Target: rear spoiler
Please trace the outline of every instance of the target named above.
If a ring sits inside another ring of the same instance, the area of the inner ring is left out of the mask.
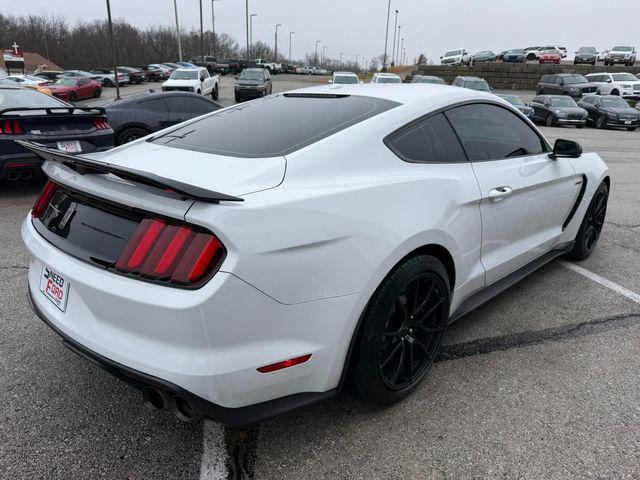
[[[35,142],[20,140],[14,140],[19,144],[44,159],[65,165],[75,170],[78,174],[83,175],[93,173],[109,173],[124,179],[174,192],[186,198],[213,203],[225,201],[243,202],[242,198],[213,191],[159,176],[152,173],[107,163],[69,154],[55,149],[49,148]]]
[[[92,112],[93,113],[102,115],[106,114],[106,110],[101,107],[66,107],[62,106],[60,107],[21,107],[9,108],[0,110],[0,116],[3,116],[6,112],[35,111],[45,111],[48,115],[60,113],[72,114],[76,111]]]

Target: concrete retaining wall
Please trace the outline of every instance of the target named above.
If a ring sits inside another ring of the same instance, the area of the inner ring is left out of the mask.
[[[595,66],[566,64],[554,65],[493,63],[473,66],[421,66],[412,72],[413,75],[418,74],[438,76],[443,78],[449,85],[458,75],[469,76],[477,76],[485,79],[494,89],[509,90],[534,90],[542,75],[557,73],[577,73],[585,75],[589,73],[604,72],[627,72],[636,74],[640,73],[640,66],[628,67],[621,66],[605,67],[600,63]],[[406,81],[410,81],[409,77]]]

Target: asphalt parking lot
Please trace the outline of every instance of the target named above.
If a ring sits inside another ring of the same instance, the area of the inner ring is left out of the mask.
[[[341,397],[271,421],[249,431],[228,430],[210,422],[186,426],[169,412],[155,413],[145,410],[139,394],[62,346],[57,336],[30,312],[26,298],[27,255],[20,239],[20,224],[36,198],[37,188],[0,184],[0,245],[0,446],[0,479],[211,479],[234,478],[279,479],[456,479],[479,478],[524,479],[640,479],[640,187],[640,132],[565,128],[542,128],[551,141],[561,137],[579,141],[586,151],[598,151],[609,165],[612,182],[607,219],[598,248],[590,259],[576,266],[556,260],[450,327],[442,356],[429,377],[412,396],[400,404],[383,410],[351,398]],[[274,92],[311,84],[318,78],[281,75],[274,80]],[[223,77],[220,103],[233,104],[233,76]],[[150,88],[146,85],[123,88],[123,94]],[[109,100],[115,89],[107,89],[99,104]]]

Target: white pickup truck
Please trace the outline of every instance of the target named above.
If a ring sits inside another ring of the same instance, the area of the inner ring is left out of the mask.
[[[282,64],[273,62],[269,62],[263,59],[256,59],[254,63],[257,68],[264,68],[268,69],[272,74],[282,73]]]
[[[162,84],[162,91],[185,91],[192,92],[203,95],[211,95],[213,100],[218,100],[219,90],[219,74],[211,76],[205,67],[198,67],[196,68],[179,68],[173,71],[169,79]]]

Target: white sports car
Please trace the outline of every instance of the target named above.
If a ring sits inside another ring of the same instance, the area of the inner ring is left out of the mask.
[[[426,375],[438,353],[446,326],[560,254],[583,260],[594,250],[604,222],[610,181],[605,164],[596,153],[583,154],[577,143],[558,139],[553,149],[534,125],[512,105],[491,94],[438,84],[325,86],[274,95],[205,115],[104,153],[74,156],[27,142],[22,143],[46,159],[43,169],[50,179],[23,224],[22,235],[30,254],[29,295],[34,311],[75,351],[142,390],[146,404],[157,409],[170,408],[185,422],[204,416],[232,425],[246,425],[328,397],[350,384],[368,400],[388,405],[408,395]]]

